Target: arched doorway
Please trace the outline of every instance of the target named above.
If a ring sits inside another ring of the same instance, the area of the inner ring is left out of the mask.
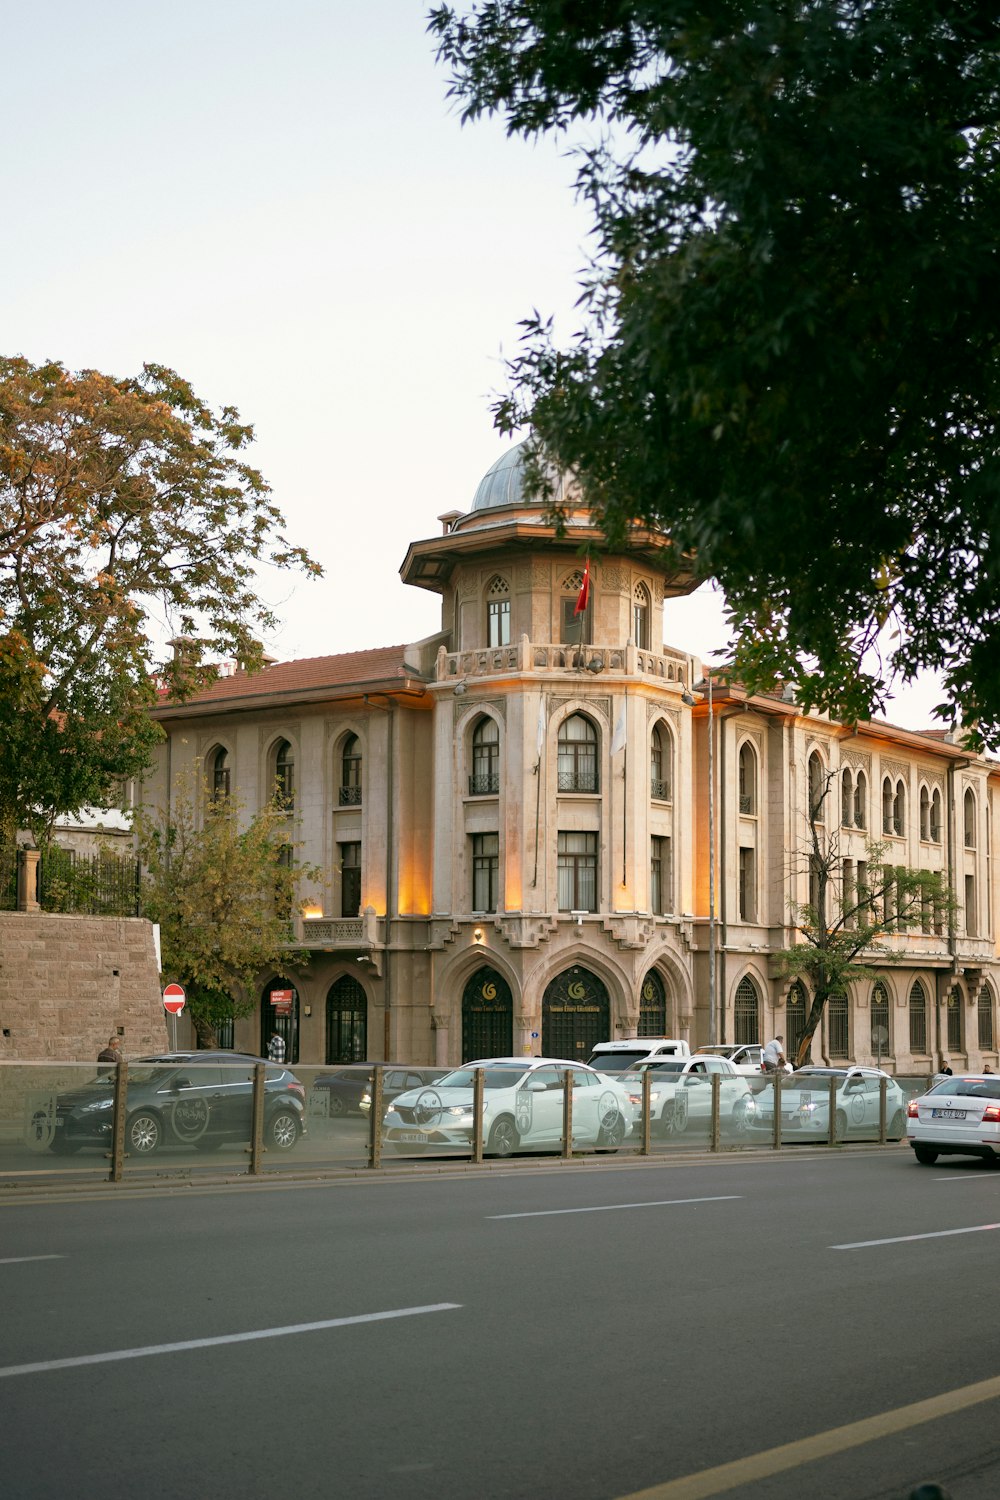
[[[285,1045],[285,1061],[288,1065],[299,1061],[299,999],[297,990],[291,980],[282,976],[274,979],[264,988],[261,1001],[261,1036],[260,1055],[267,1057],[271,1037],[276,1033],[283,1038]]]
[[[667,1036],[666,999],[664,985],[658,973],[654,970],[650,970],[643,980],[640,993],[638,1037],[660,1037]]]
[[[326,1064],[349,1063],[367,1060],[367,996],[361,984],[351,976],[343,976],[334,983],[328,992],[326,1004]]]
[[[550,982],[544,993],[542,1009],[542,1054],[549,1057],[586,1061],[596,1043],[610,1039],[610,1004],[607,990],[601,981],[589,971],[579,966],[572,966]]]
[[[509,1056],[513,1055],[513,1011],[511,989],[504,979],[494,968],[484,967],[475,972],[464,987],[462,1005],[462,1060]]]

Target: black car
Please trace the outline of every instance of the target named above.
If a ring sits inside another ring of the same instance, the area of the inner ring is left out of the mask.
[[[305,1131],[305,1089],[289,1069],[248,1054],[208,1050],[168,1053],[128,1061],[125,1149],[128,1155],[149,1156],[166,1144],[190,1146],[201,1151],[211,1151],[227,1141],[251,1140],[253,1075],[257,1063],[266,1064],[263,1137],[265,1148],[282,1152],[292,1149]],[[91,1081],[56,1097],[53,1152],[67,1154],[86,1146],[108,1148],[112,1133],[115,1069],[104,1069]]]
[[[348,1113],[367,1113],[370,1106],[370,1090],[375,1066],[383,1067],[383,1099],[386,1104],[400,1093],[443,1076],[447,1069],[392,1063],[368,1062],[341,1066],[317,1076],[312,1086],[314,1092],[319,1091],[327,1096],[329,1116],[339,1116]]]

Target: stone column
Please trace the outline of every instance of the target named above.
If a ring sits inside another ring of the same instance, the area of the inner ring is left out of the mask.
[[[18,852],[17,879],[17,910],[23,912],[38,912],[40,908],[38,897],[38,871],[40,855],[38,849],[28,848],[20,848]]]

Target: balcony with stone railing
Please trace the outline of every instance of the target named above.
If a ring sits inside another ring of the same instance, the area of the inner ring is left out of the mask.
[[[630,643],[623,646],[577,645],[532,642],[523,634],[517,644],[448,653],[442,645],[436,657],[436,681],[455,684],[472,679],[515,674],[534,674],[588,671],[596,675],[605,671],[643,679],[674,683],[679,687],[685,686],[692,660],[683,652],[666,648],[658,653],[642,650]]]
[[[330,917],[322,915],[296,916],[288,942],[306,949],[350,951],[368,950],[382,946],[384,921],[376,915],[374,908],[370,907],[355,917]]]

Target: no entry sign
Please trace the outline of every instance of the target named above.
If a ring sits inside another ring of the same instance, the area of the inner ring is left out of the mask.
[[[163,1002],[165,1010],[172,1015],[178,1015],[183,1011],[186,1001],[185,991],[181,985],[176,983],[170,983],[163,989]]]

